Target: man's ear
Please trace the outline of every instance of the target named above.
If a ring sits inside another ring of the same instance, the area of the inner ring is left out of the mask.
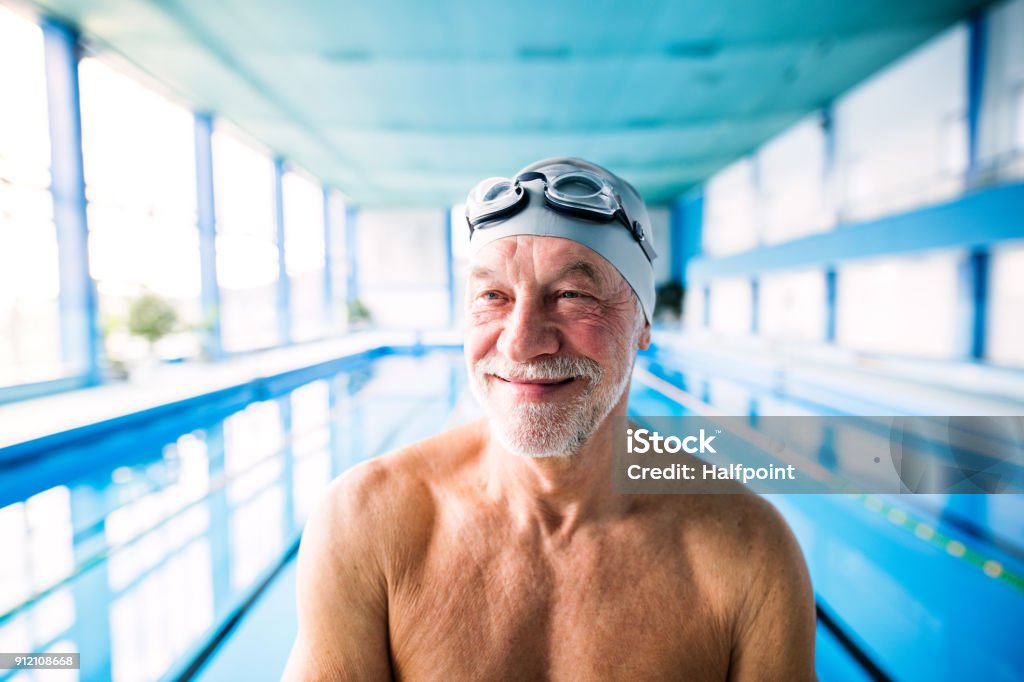
[[[644,326],[638,341],[638,348],[641,350],[646,350],[649,348],[651,341],[651,327],[649,322],[645,321]]]

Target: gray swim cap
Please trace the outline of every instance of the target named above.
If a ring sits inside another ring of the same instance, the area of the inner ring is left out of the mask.
[[[491,220],[475,229],[471,234],[470,254],[474,255],[486,245],[506,237],[521,235],[557,237],[573,240],[593,250],[613,265],[635,292],[647,320],[651,321],[655,302],[655,291],[653,265],[631,232],[619,221],[600,222],[554,210],[545,203],[543,179],[523,180],[520,185],[529,193],[529,201],[525,208],[507,217]],[[600,166],[577,158],[557,157],[535,162],[520,170],[515,177],[531,171],[541,171],[551,178],[567,172],[583,170],[593,173],[606,180],[616,193],[628,217],[639,224],[645,240],[653,247],[649,218],[645,203],[632,185]]]

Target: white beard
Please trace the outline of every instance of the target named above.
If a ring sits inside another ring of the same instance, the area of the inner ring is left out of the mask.
[[[527,364],[513,364],[494,358],[485,358],[470,368],[470,387],[487,414],[494,435],[503,447],[514,454],[536,458],[573,456],[581,449],[618,403],[630,382],[634,358],[628,357],[631,347],[616,363],[619,374],[608,386],[601,386],[606,371],[591,359],[555,357]],[[525,379],[557,379],[571,376],[588,383],[583,391],[569,401],[548,403],[524,401],[498,404],[490,389],[488,374]]]

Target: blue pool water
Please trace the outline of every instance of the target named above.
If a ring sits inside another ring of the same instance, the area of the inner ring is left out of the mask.
[[[438,350],[427,354],[385,353],[220,393],[121,428],[94,432],[4,467],[0,480],[0,651],[82,651],[81,680],[148,680],[196,675],[200,679],[276,679],[294,635],[293,558],[302,523],[317,495],[331,479],[356,462],[432,434],[475,413],[466,394],[462,355]],[[823,680],[896,679],[1017,679],[1024,660],[1016,645],[1024,612],[1024,589],[1007,578],[1023,574],[1020,496],[969,496],[976,500],[830,495],[773,497],[797,534],[808,560],[819,603],[818,671]],[[813,412],[828,408],[739,379],[704,377],[654,354],[638,361],[641,369],[688,391],[697,400],[736,414],[802,409]],[[635,415],[681,415],[687,409],[658,389],[635,380],[630,407]],[[32,678],[0,670],[0,680]],[[47,679],[78,679],[73,671]]]
[[[427,358],[396,356],[358,362],[346,370],[287,389],[251,400],[249,396],[226,395],[172,416],[106,434],[45,453],[43,461],[6,469],[0,479],[0,545],[4,548],[0,571],[0,651],[81,651],[81,680],[150,680],[182,672],[229,617],[294,548],[302,523],[318,493],[336,475],[361,460],[444,429],[461,392],[464,374],[460,354],[436,353]],[[10,679],[11,671],[0,671],[0,680]]]

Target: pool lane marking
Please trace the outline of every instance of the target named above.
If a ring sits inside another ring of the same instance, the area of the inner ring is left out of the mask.
[[[1010,570],[999,560],[992,558],[961,541],[939,531],[929,524],[914,517],[900,508],[885,501],[878,496],[864,493],[848,493],[847,497],[861,502],[865,508],[875,513],[885,516],[890,523],[912,533],[920,540],[929,544],[954,559],[964,561],[979,569],[988,577],[1004,583],[1024,593],[1024,575]]]

